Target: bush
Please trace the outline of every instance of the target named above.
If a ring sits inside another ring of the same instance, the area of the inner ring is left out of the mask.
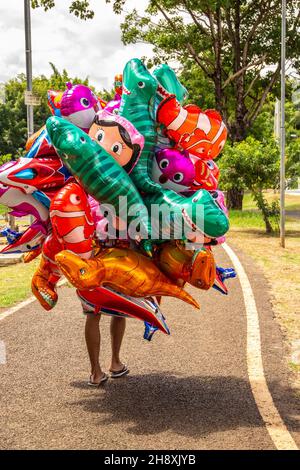
[[[253,137],[249,136],[244,141],[233,144],[234,145],[227,144],[221,157],[218,162],[221,172],[220,187],[226,191],[234,187],[242,191],[248,189],[250,190],[258,208],[262,213],[267,232],[272,232],[273,230],[270,220],[277,213],[277,209],[273,204],[269,205],[263,196],[263,190],[271,188],[276,189],[279,184],[279,170],[280,166],[279,149],[275,142],[271,140],[266,143],[257,140]]]

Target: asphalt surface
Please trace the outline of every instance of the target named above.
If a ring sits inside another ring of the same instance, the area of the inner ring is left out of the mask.
[[[150,343],[143,339],[143,323],[128,319],[122,357],[130,367],[131,373],[125,378],[108,382],[100,389],[90,389],[86,384],[89,374],[89,364],[84,341],[84,319],[74,289],[66,287],[60,289],[58,306],[51,312],[46,312],[35,302],[1,321],[0,326],[0,338],[6,345],[7,363],[0,365],[0,449],[7,449],[206,449],[275,449],[260,415],[252,394],[247,374],[246,355],[246,320],[241,288],[238,280],[229,280],[230,294],[226,297],[213,290],[206,292],[188,289],[202,303],[200,312],[176,299],[163,300],[163,308],[172,335],[168,337],[158,331]],[[260,316],[264,366],[269,387],[275,403],[295,441],[300,445],[299,415],[300,408],[288,385],[288,372],[283,358],[285,353],[279,328],[274,320],[268,295],[268,286],[261,273],[251,260],[236,250],[250,278]],[[102,352],[104,368],[108,369],[110,360],[109,317],[102,317]],[[230,267],[230,262],[222,249],[217,249],[217,263]]]

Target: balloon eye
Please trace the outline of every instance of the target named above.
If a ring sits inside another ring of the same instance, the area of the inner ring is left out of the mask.
[[[80,137],[80,141],[84,143],[85,142],[86,142],[85,138],[84,137]]]
[[[194,197],[192,200],[193,203],[197,203],[199,198],[200,197]]]
[[[213,161],[209,160],[206,162],[209,169],[212,170],[214,169],[214,165]]]
[[[139,82],[138,83],[138,87],[140,88],[144,88],[145,87],[145,83],[141,81]]]
[[[81,201],[81,200],[79,196],[75,194],[71,194],[70,197],[70,202],[75,205],[78,205]]]
[[[111,147],[112,152],[118,154],[116,155],[120,155],[122,150],[122,146],[121,143],[117,142],[115,142]]]
[[[164,159],[160,161],[159,166],[161,169],[164,169],[168,167],[169,163],[170,162],[166,159]]]
[[[86,271],[84,268],[82,268],[79,270],[81,275],[84,275]]]
[[[104,140],[105,134],[104,130],[102,129],[100,129],[100,130],[96,132],[95,136],[98,142],[102,142]]]
[[[184,177],[185,176],[181,173],[177,173],[173,176],[173,180],[178,183],[182,181]]]
[[[88,99],[86,98],[81,98],[80,101],[81,105],[86,108],[90,105],[90,103]]]

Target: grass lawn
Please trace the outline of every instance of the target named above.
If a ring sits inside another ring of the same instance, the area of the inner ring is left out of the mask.
[[[230,216],[231,227],[228,236],[228,240],[248,254],[263,268],[265,275],[269,282],[272,298],[272,302],[275,315],[280,324],[289,347],[290,355],[289,362],[292,370],[300,372],[300,362],[293,362],[290,356],[298,350],[300,359],[300,347],[299,343],[300,335],[300,196],[286,195],[286,248],[280,248],[278,234],[272,235],[266,235],[262,218],[249,194],[245,196],[244,211],[231,211]],[[267,198],[269,199],[279,196],[272,193],[267,193]],[[299,211],[299,218],[295,216],[295,211]],[[288,215],[291,210],[293,216]]]
[[[25,299],[31,295],[31,278],[38,264],[39,260],[35,260],[28,264],[26,264],[21,262],[11,266],[0,267],[0,276],[1,280],[0,285],[0,309],[9,307]]]
[[[0,215],[5,214],[8,212],[8,208],[7,207],[0,204]]]

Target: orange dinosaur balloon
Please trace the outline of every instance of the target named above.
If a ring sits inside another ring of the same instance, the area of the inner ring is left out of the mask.
[[[181,280],[203,290],[207,290],[213,286],[216,273],[216,268],[212,252],[208,250],[199,250],[197,253],[192,250],[187,250],[182,243],[176,241],[163,244],[158,254],[158,265],[163,272],[174,281],[178,281]]]
[[[79,289],[89,289],[97,287],[101,285],[108,286],[127,295],[138,297],[145,297],[153,295],[171,296],[176,297],[198,308],[200,307],[194,298],[189,294],[166,277],[157,267],[152,260],[130,249],[118,248],[109,248],[102,251],[96,258],[88,260],[81,259],[80,257],[69,251],[65,250],[57,254],[55,257],[57,264],[63,273],[73,285]]]
[[[54,271],[55,265],[48,260],[42,255],[40,263],[33,276],[31,286],[32,292],[35,296],[44,309],[48,311],[52,309],[57,303],[58,297],[56,290],[56,285],[60,277],[60,273],[56,275]]]

